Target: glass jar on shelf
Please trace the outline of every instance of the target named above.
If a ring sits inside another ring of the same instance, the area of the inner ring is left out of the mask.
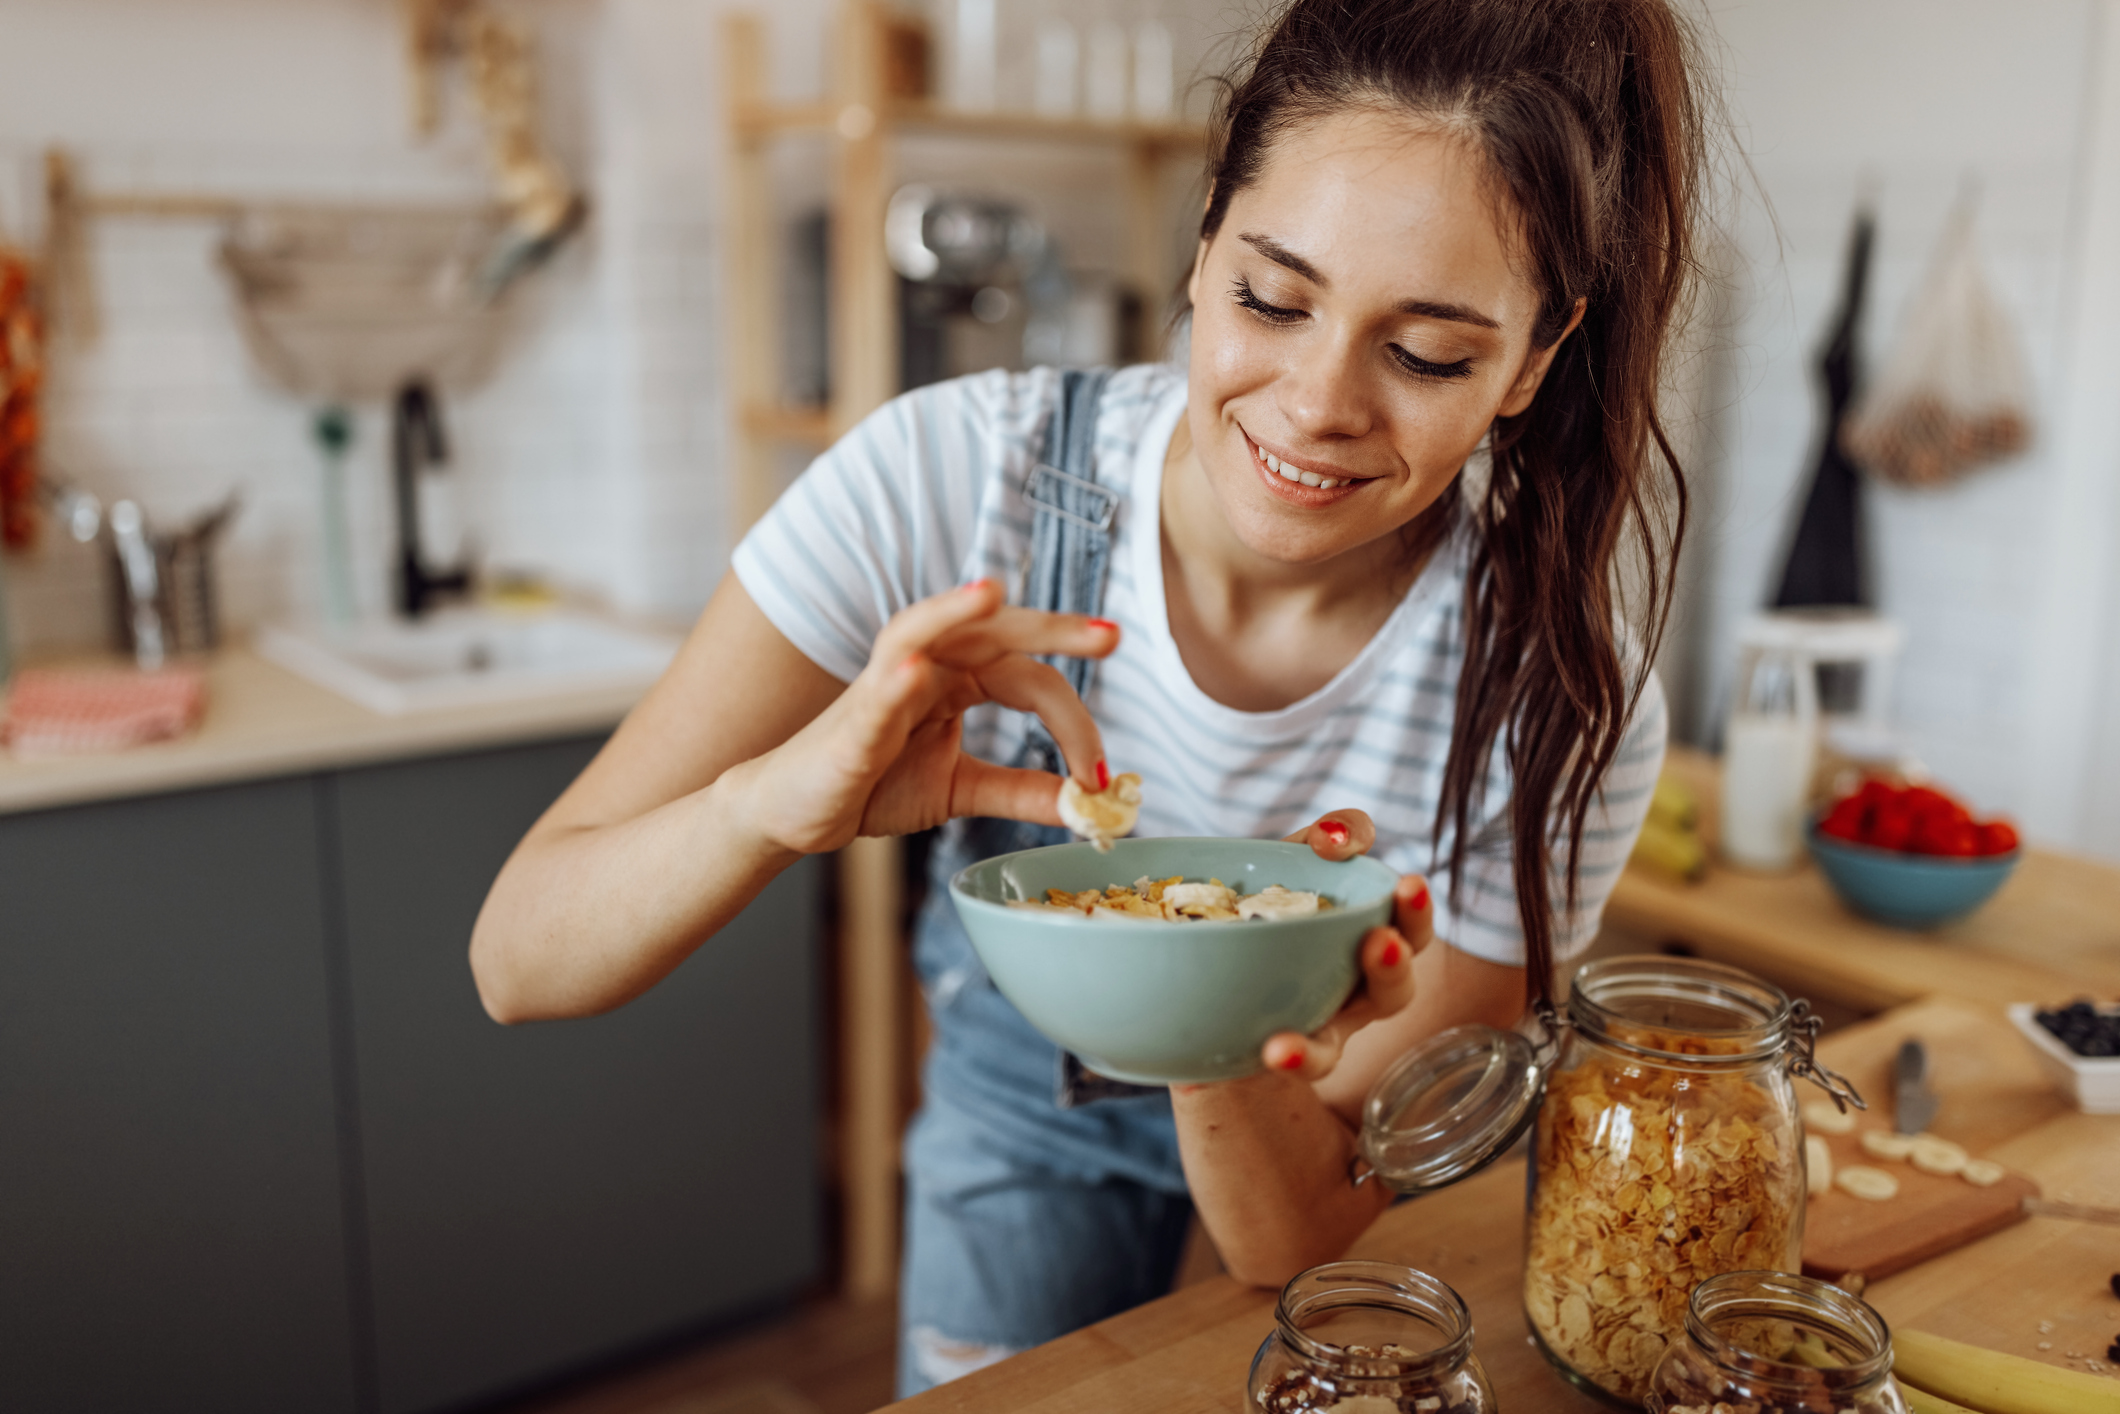
[[[1670,1343],[1652,1377],[1645,1405],[1650,1414],[1707,1414],[1718,1407],[1780,1408],[1796,1414],[1906,1414],[1908,1407],[1891,1376],[1892,1354],[1889,1330],[1881,1316],[1864,1301],[1827,1282],[1778,1272],[1739,1271],[1708,1278],[1696,1287],[1690,1299],[1684,1335]]]
[[[1330,1263],[1301,1273],[1284,1286],[1276,1310],[1277,1329],[1260,1345],[1250,1368],[1249,1389],[1253,1407],[1267,1414],[1353,1409],[1410,1414],[1488,1414],[1496,1408],[1493,1392],[1473,1350],[1473,1326],[1463,1300],[1446,1284],[1416,1269],[1383,1262],[1354,1260]]]
[[[1819,1024],[1805,1003],[1738,969],[1685,957],[1639,956],[1601,960],[1577,971],[1563,1016],[1544,1004],[1535,1009],[1545,1040],[1483,1027],[1456,1027],[1415,1048],[1385,1070],[1365,1100],[1356,1182],[1374,1175],[1402,1193],[1434,1190],[1476,1172],[1536,1125],[1527,1198],[1525,1311],[1535,1343],[1568,1380],[1609,1400],[1639,1406],[1659,1358],[1684,1329],[1688,1293],[1703,1278],[1739,1269],[1795,1270],[1800,1256],[1805,1182],[1802,1139],[1791,1077],[1809,1076],[1842,1103],[1862,1103],[1845,1082],[1818,1067],[1811,1052]]]

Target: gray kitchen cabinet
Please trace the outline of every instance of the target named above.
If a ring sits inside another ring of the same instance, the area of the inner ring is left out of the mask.
[[[394,1414],[446,1407],[791,1293],[814,1275],[819,1259],[815,962],[817,872],[808,864],[784,876],[745,913],[649,994],[602,1018],[500,1027],[481,1011],[464,948],[487,886],[515,841],[588,759],[596,743],[576,741],[344,772],[334,781],[337,856],[344,897],[379,1409]]]
[[[581,739],[0,817],[0,1409],[35,1414],[212,1409],[218,1414],[421,1414],[466,1405],[793,1294],[820,1265],[816,950],[820,875],[814,863],[792,870],[656,990],[605,1018],[502,1028],[480,1010],[465,955],[473,917],[507,850],[596,749]]]
[[[103,1411],[353,1411],[356,1360],[336,1111],[315,782],[297,779],[0,817],[0,1408],[31,1414]]]

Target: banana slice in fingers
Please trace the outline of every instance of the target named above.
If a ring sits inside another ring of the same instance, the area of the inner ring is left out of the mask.
[[[1100,791],[1086,791],[1071,777],[1062,783],[1058,800],[1058,811],[1062,821],[1071,832],[1093,844],[1101,852],[1109,852],[1113,841],[1130,833],[1137,823],[1141,798],[1141,777],[1134,773],[1124,773],[1112,778],[1107,787]]]

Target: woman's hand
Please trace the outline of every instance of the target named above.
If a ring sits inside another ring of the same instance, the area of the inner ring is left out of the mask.
[[[1313,1082],[1326,1078],[1338,1064],[1348,1038],[1371,1023],[1404,1010],[1415,998],[1414,959],[1434,942],[1432,898],[1423,878],[1411,874],[1400,879],[1395,893],[1393,925],[1370,929],[1360,947],[1363,980],[1345,1006],[1308,1038],[1296,1032],[1276,1033],[1262,1045],[1262,1060],[1269,1070]],[[1286,839],[1309,844],[1321,858],[1338,861],[1366,853],[1375,841],[1374,824],[1364,811],[1333,811]]]
[[[1108,621],[1006,607],[1000,587],[985,579],[913,604],[892,618],[879,635],[868,666],[823,712],[782,745],[743,766],[738,797],[753,828],[778,847],[804,854],[836,850],[858,835],[902,834],[929,828],[957,816],[984,815],[1057,824],[1058,778],[1046,772],[998,767],[961,751],[962,712],[989,700],[1041,717],[1077,779],[1095,789],[1103,761],[1102,739],[1088,711],[1060,672],[1030,655],[1047,654],[1102,658],[1117,646],[1118,629]]]

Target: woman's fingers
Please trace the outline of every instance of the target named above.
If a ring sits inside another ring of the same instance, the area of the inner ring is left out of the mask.
[[[1331,811],[1301,830],[1284,838],[1289,842],[1309,844],[1319,856],[1328,860],[1340,861],[1366,853],[1375,843],[1375,827],[1370,817],[1359,809]]]
[[[1413,968],[1415,950],[1395,928],[1373,928],[1364,938],[1360,953],[1364,983],[1334,1017],[1309,1037],[1293,1032],[1276,1033],[1262,1047],[1262,1059],[1267,1069],[1315,1083],[1330,1074],[1338,1063],[1348,1038],[1373,1021],[1395,1013],[1411,1002],[1415,991]]]
[[[1105,758],[1099,728],[1065,676],[1054,667],[1019,654],[1009,654],[971,673],[981,689],[990,699],[1012,709],[1035,713],[1046,726],[1063,753],[1071,775],[1092,788],[1100,788],[1097,766]]]
[[[960,753],[950,792],[948,812],[951,817],[985,817],[1011,819],[1056,826],[1062,824],[1057,807],[1060,778],[1043,771],[998,766],[967,754]]]
[[[931,652],[936,642],[955,630],[982,619],[990,618],[1004,608],[1004,597],[999,586],[991,579],[983,579],[915,602],[893,616],[878,635],[871,657],[871,667],[892,668],[914,652]]]
[[[1007,653],[1095,658],[1107,657],[1117,646],[1120,638],[1119,626],[1109,620],[1003,606],[991,615],[950,630],[936,639],[932,648],[938,662],[974,670]]]
[[[1399,932],[1410,945],[1414,956],[1424,952],[1435,939],[1433,897],[1424,878],[1416,874],[1400,877],[1394,893],[1394,922]]]

